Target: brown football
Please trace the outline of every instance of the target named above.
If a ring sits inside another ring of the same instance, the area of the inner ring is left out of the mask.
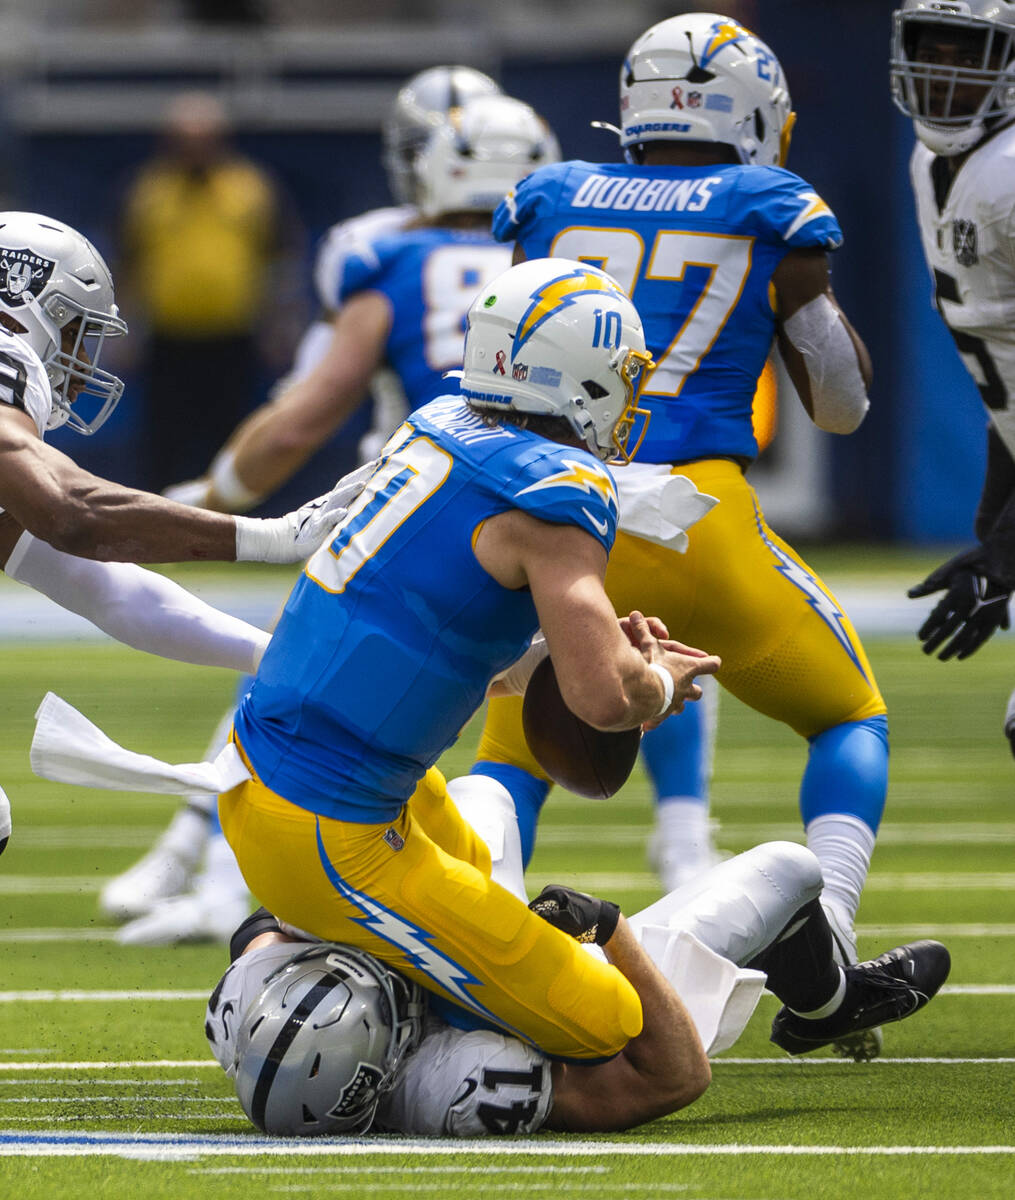
[[[598,799],[613,796],[628,779],[637,757],[641,738],[641,728],[620,732],[603,732],[584,722],[567,707],[560,691],[552,661],[548,657],[539,664],[528,683],[523,702],[523,728],[530,750],[546,774],[562,787],[580,796]]]

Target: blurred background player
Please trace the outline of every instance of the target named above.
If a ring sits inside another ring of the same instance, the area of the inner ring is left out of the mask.
[[[1015,583],[1015,354],[1010,333],[1015,322],[1015,95],[1015,3],[974,0],[945,5],[909,0],[894,15],[891,68],[892,94],[898,108],[912,119],[917,137],[909,163],[923,252],[933,278],[935,303],[982,398],[987,416],[986,474],[975,520],[976,546],[953,557],[908,592],[912,598],[946,591],[918,632],[925,653],[963,660],[977,650],[996,630],[1009,628],[1009,602]],[[1010,703],[1004,726],[1010,739],[1015,731],[1015,702]]]
[[[119,247],[126,308],[141,317],[145,328],[140,366],[145,380],[144,433],[146,485],[157,490],[195,473],[205,462],[206,446],[219,444],[256,403],[266,349],[275,341],[275,328],[293,304],[285,274],[294,251],[291,215],[284,215],[280,189],[267,171],[232,147],[225,111],[216,97],[199,91],[177,95],[168,108],[162,150],[139,170],[125,197]]]
[[[392,210],[403,229],[388,230],[388,218],[366,214],[340,236],[330,235],[317,279],[332,288],[321,297],[333,315],[324,338],[311,330],[303,357],[284,388],[240,426],[213,464],[209,476],[169,491],[176,496],[221,507],[247,507],[280,487],[337,430],[364,400],[379,369],[385,368],[410,410],[457,386],[443,379],[445,371],[461,366],[466,312],[476,293],[510,265],[510,252],[494,240],[489,230],[491,213],[507,191],[534,167],[560,159],[556,140],[544,121],[527,105],[497,93],[488,78],[465,68],[437,68],[400,91],[394,116],[388,123],[386,157],[394,189],[404,195],[407,166],[411,164],[414,207]],[[214,835],[204,848],[215,797],[195,796],[180,810],[151,853],[104,888],[99,905],[108,916],[132,921],[117,934],[120,941],[154,943],[193,937],[226,938],[248,907],[248,895],[224,838]],[[228,734],[231,713],[220,726],[208,753],[216,754]],[[206,865],[191,894],[181,895],[203,855]],[[424,102],[455,102],[448,113],[424,107]],[[385,410],[397,423],[405,409]]]
[[[719,681],[751,707],[784,722],[808,740],[810,749],[799,798],[809,845],[821,863],[825,881],[823,900],[845,961],[857,961],[853,924],[885,801],[888,757],[886,710],[862,646],[840,606],[805,563],[767,525],[744,472],[758,452],[751,426],[751,399],[774,338],[812,421],[828,432],[849,433],[860,424],[868,408],[869,358],[831,293],[826,252],[841,244],[841,232],[830,209],[806,182],[783,168],[794,118],[781,68],[773,52],[741,25],[716,13],[674,17],[649,29],[631,48],[620,74],[620,108],[626,165],[567,163],[543,169],[525,180],[494,216],[494,233],[516,244],[516,259],[552,254],[594,262],[615,275],[642,311],[655,367],[641,383],[638,403],[652,413],[636,464],[616,471],[619,494],[645,470],[675,470],[721,503],[692,533],[685,556],[621,533],[607,573],[607,588],[618,612],[637,598],[683,639],[717,648],[724,662]],[[479,757],[531,769],[515,706],[493,702]],[[879,1052],[879,1038],[869,1034],[847,1051],[868,1057]],[[513,791],[510,773],[499,777]]]

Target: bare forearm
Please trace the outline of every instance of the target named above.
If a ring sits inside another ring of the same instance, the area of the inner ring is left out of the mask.
[[[704,1049],[692,1019],[677,994],[639,944],[626,919],[621,918],[615,932],[604,948],[608,958],[634,986],[642,1003],[643,1031],[628,1043],[622,1053],[638,1075],[647,1081],[657,1081],[660,1087],[679,1088],[687,1097],[666,1112],[691,1102],[704,1091],[710,1079],[710,1071]]]

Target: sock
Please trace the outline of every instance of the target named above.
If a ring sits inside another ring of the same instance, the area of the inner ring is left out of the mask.
[[[210,893],[216,896],[248,896],[248,890],[231,848],[223,835],[220,833],[209,838],[205,858],[204,869],[196,881],[194,891],[202,893]]]
[[[192,868],[200,860],[209,836],[210,806],[217,798],[198,793],[187,797],[187,803],[175,813],[168,827],[159,840],[160,847]]]
[[[841,912],[848,927],[853,925],[859,905],[861,892],[866,879],[875,842],[875,833],[864,821],[852,815],[840,813],[829,813],[814,818],[806,825],[807,845],[820,862],[824,879],[823,902]]]
[[[667,796],[659,801],[656,815],[655,846],[653,856],[658,862],[660,871],[666,874],[678,868],[689,876],[715,865],[718,859],[713,842],[713,832],[716,824],[710,818],[707,800],[684,796]]]
[[[828,1015],[841,1001],[845,988],[844,974],[833,958],[833,938],[819,899],[815,898],[798,910],[780,935],[747,966],[765,971],[768,976],[767,986],[787,1007],[801,1015]]]
[[[717,686],[707,677],[702,684],[704,693],[700,701],[686,706],[683,712],[672,717],[643,737],[641,745],[643,760],[655,792],[657,804],[669,797],[696,799],[707,806],[714,747]]]
[[[487,776],[502,784],[507,790],[514,804],[520,837],[523,864],[527,868],[532,856],[539,813],[549,791],[550,785],[517,767],[491,761],[477,761],[471,768],[470,774]]]

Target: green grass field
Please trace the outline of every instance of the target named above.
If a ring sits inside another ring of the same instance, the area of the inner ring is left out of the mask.
[[[0,779],[15,805],[15,835],[0,865],[0,1196],[29,1200],[72,1192],[97,1197],[401,1196],[642,1198],[792,1200],[1010,1197],[1015,1194],[1015,846],[1014,764],[999,725],[1015,677],[1015,639],[996,640],[967,663],[942,664],[922,657],[914,638],[870,638],[866,642],[891,712],[893,754],[889,806],[859,918],[862,951],[872,953],[918,936],[939,936],[953,951],[949,987],[921,1015],[886,1030],[884,1058],[873,1064],[844,1063],[822,1054],[791,1062],[766,1040],[776,1001],[766,996],[740,1044],[715,1062],[713,1086],[692,1109],[623,1135],[579,1140],[543,1135],[519,1144],[373,1141],[282,1144],[258,1137],[247,1124],[226,1080],[208,1055],[202,1032],[204,997],[225,966],[222,946],[117,947],[95,904],[101,883],[139,857],[173,810],[174,801],[47,784],[30,774],[28,754],[34,708],[46,690],[55,690],[126,745],[177,760],[197,759],[233,688],[229,673],[183,667],[106,644],[0,645],[3,692]],[[657,895],[644,853],[652,822],[648,788],[638,773],[615,800],[597,804],[557,793],[548,804],[530,877],[531,889],[555,878],[605,892],[631,912]],[[795,794],[805,751],[794,736],[723,697],[713,796],[722,847],[733,852],[774,837],[800,838]],[[444,764],[451,775],[467,769],[476,731],[470,728]]]

